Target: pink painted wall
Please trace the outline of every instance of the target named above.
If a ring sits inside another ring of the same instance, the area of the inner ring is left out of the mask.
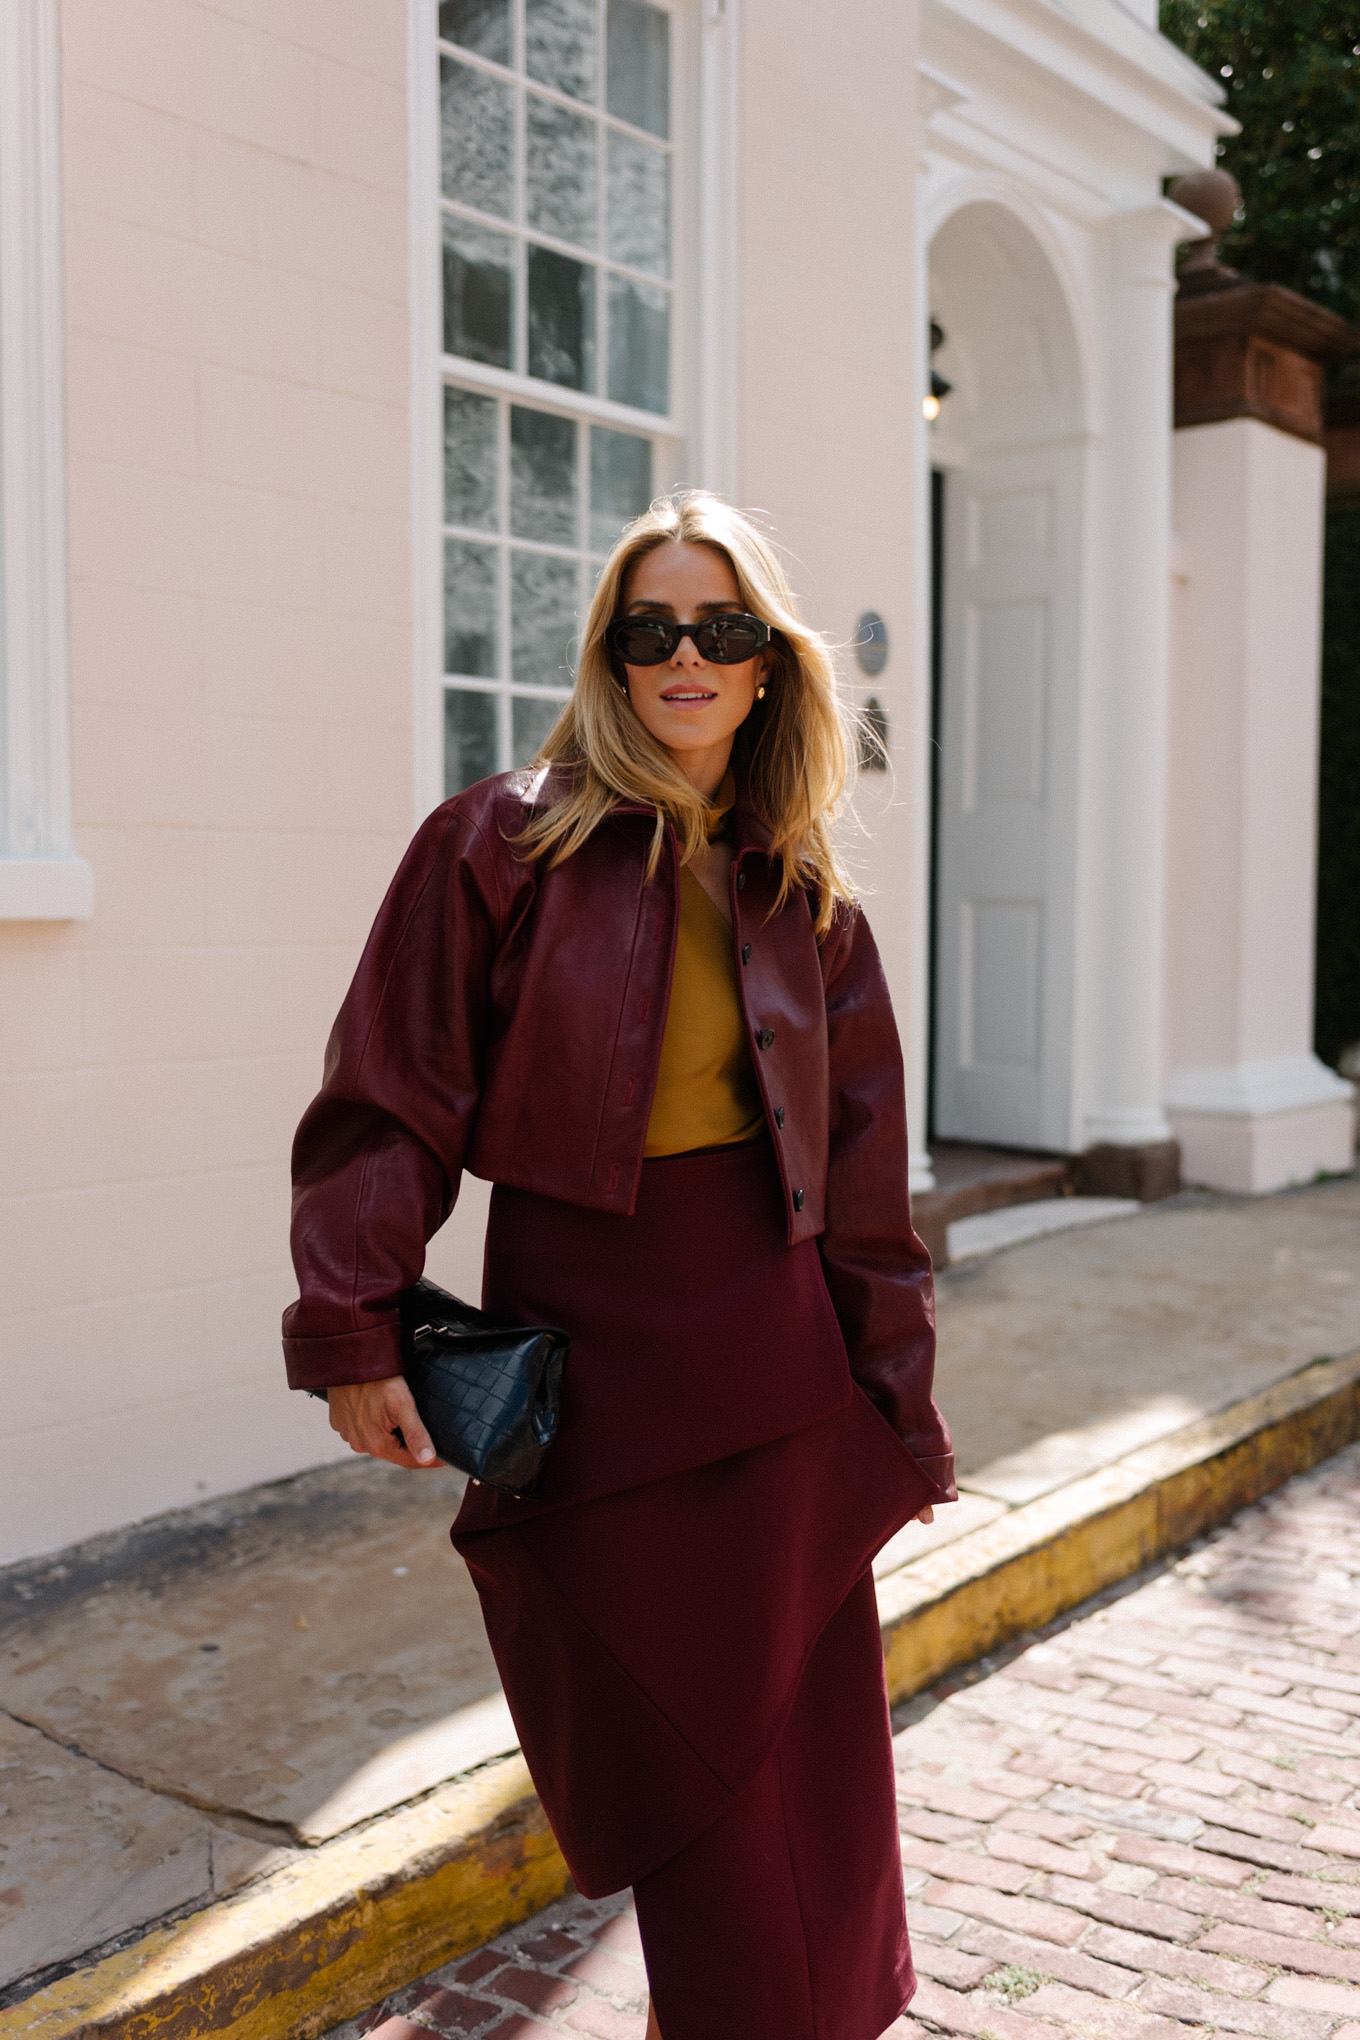
[[[329,1456],[324,1412],[284,1390],[276,1324],[292,1287],[286,1252],[288,1143],[363,935],[411,827],[411,776],[405,4],[392,0],[65,0],[63,77],[74,789],[77,846],[96,872],[92,922],[0,925],[0,1335],[8,1387],[0,1413],[0,1561]]]
[[[406,0],[64,0],[64,148],[76,840],[95,872],[96,914],[87,924],[0,924],[0,1331],[9,1392],[0,1404],[0,1562],[331,1457],[324,1412],[284,1388],[277,1317],[289,1297],[287,1151],[294,1123],[317,1083],[327,1030],[414,818]],[[915,495],[920,363],[914,244],[914,10],[876,0],[863,42],[812,0],[744,0],[740,20],[740,497],[770,512],[816,623],[845,645],[865,607],[887,617],[893,657],[880,683],[898,752],[897,805],[855,852],[907,1032],[924,998],[923,821],[911,787],[920,532]],[[477,1286],[485,1187],[466,1180],[459,1212],[431,1251],[432,1272],[466,1291]],[[871,818],[894,787],[881,779],[865,789]]]
[[[922,422],[925,320],[918,276],[916,68],[918,9],[877,0],[850,25],[843,11],[817,0],[743,0],[741,15],[741,501],[770,513],[811,620],[842,648],[840,663],[858,701],[872,692],[888,710],[894,775],[865,774],[858,804],[869,835],[848,825],[844,838],[884,958],[906,1050],[913,1143],[924,1144],[927,923],[926,641]],[[849,650],[859,617],[870,608],[883,616],[889,632],[890,660],[881,677],[866,681]]]

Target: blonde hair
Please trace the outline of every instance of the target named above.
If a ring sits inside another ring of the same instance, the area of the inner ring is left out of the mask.
[[[531,820],[519,839],[525,855],[558,865],[576,852],[621,800],[655,807],[656,825],[647,870],[649,880],[659,866],[668,820],[676,830],[685,863],[706,843],[707,804],[664,746],[650,734],[634,711],[605,644],[605,630],[619,612],[630,572],[644,556],[666,541],[710,546],[732,565],[743,607],[773,627],[766,693],[737,732],[732,761],[783,865],[776,912],[796,886],[810,891],[817,935],[827,933],[838,901],[852,902],[854,891],[833,841],[831,829],[852,777],[855,755],[851,712],[840,699],[831,655],[821,638],[803,622],[778,554],[749,516],[705,491],[687,491],[657,501],[621,535],[601,573],[586,621],[575,689],[534,762],[574,769],[575,782],[561,799]]]

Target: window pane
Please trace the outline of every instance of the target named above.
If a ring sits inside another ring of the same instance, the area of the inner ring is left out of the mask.
[[[439,35],[445,40],[456,43],[490,60],[509,66],[512,60],[510,0],[442,0],[439,9]]]
[[[511,530],[515,536],[551,543],[577,544],[577,428],[573,420],[518,406],[511,410]]]
[[[514,551],[511,558],[511,613],[512,675],[516,681],[548,686],[570,685],[577,604],[577,572],[573,560]]]
[[[669,135],[669,17],[663,10],[636,0],[609,0],[607,35],[608,112],[664,139]]]
[[[444,391],[444,521],[492,530],[497,526],[496,477],[496,400],[447,386]]]
[[[665,291],[616,276],[609,277],[609,353],[608,394],[611,399],[664,415],[668,406],[669,303]]]
[[[669,274],[669,155],[630,136],[611,130],[608,137],[607,213],[608,225],[608,253],[612,259],[663,277]]]
[[[577,98],[594,103],[596,96],[595,0],[526,0],[526,67],[529,77]]]
[[[513,766],[520,767],[531,763],[553,727],[563,707],[563,703],[534,697],[514,696],[512,700],[512,734]]]
[[[529,375],[580,390],[593,390],[595,382],[595,268],[546,249],[531,246],[528,250],[529,329]]]
[[[446,674],[493,678],[497,677],[496,554],[494,548],[456,539],[445,540],[444,611],[445,669]]]
[[[649,439],[596,426],[591,428],[591,491],[590,544],[593,551],[608,552],[626,524],[646,510],[652,497],[652,448]]]
[[[526,95],[526,197],[528,225],[545,233],[592,249],[596,244],[596,121],[559,107],[531,93]]]
[[[444,745],[445,769],[445,796],[451,797],[462,789],[494,774],[497,768],[496,751],[497,697],[492,694],[459,689],[447,689],[445,695]]]
[[[440,62],[442,187],[445,196],[480,210],[509,218],[513,208],[513,99],[510,85],[468,65],[443,57]]]
[[[506,236],[445,214],[443,218],[443,299],[444,351],[503,368],[511,368],[513,291],[512,241]]]

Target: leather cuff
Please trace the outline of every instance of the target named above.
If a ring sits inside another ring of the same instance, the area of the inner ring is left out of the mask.
[[[344,1334],[312,1336],[284,1336],[283,1343],[289,1387],[296,1390],[314,1390],[391,1378],[403,1374],[398,1321]]]

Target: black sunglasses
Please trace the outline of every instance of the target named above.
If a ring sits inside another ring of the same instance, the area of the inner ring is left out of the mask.
[[[656,617],[627,617],[614,620],[605,631],[606,647],[627,666],[657,666],[672,658],[684,638],[690,638],[701,657],[709,662],[724,665],[745,662],[770,643],[771,626],[755,616],[741,613],[721,613],[697,623],[670,622]]]

